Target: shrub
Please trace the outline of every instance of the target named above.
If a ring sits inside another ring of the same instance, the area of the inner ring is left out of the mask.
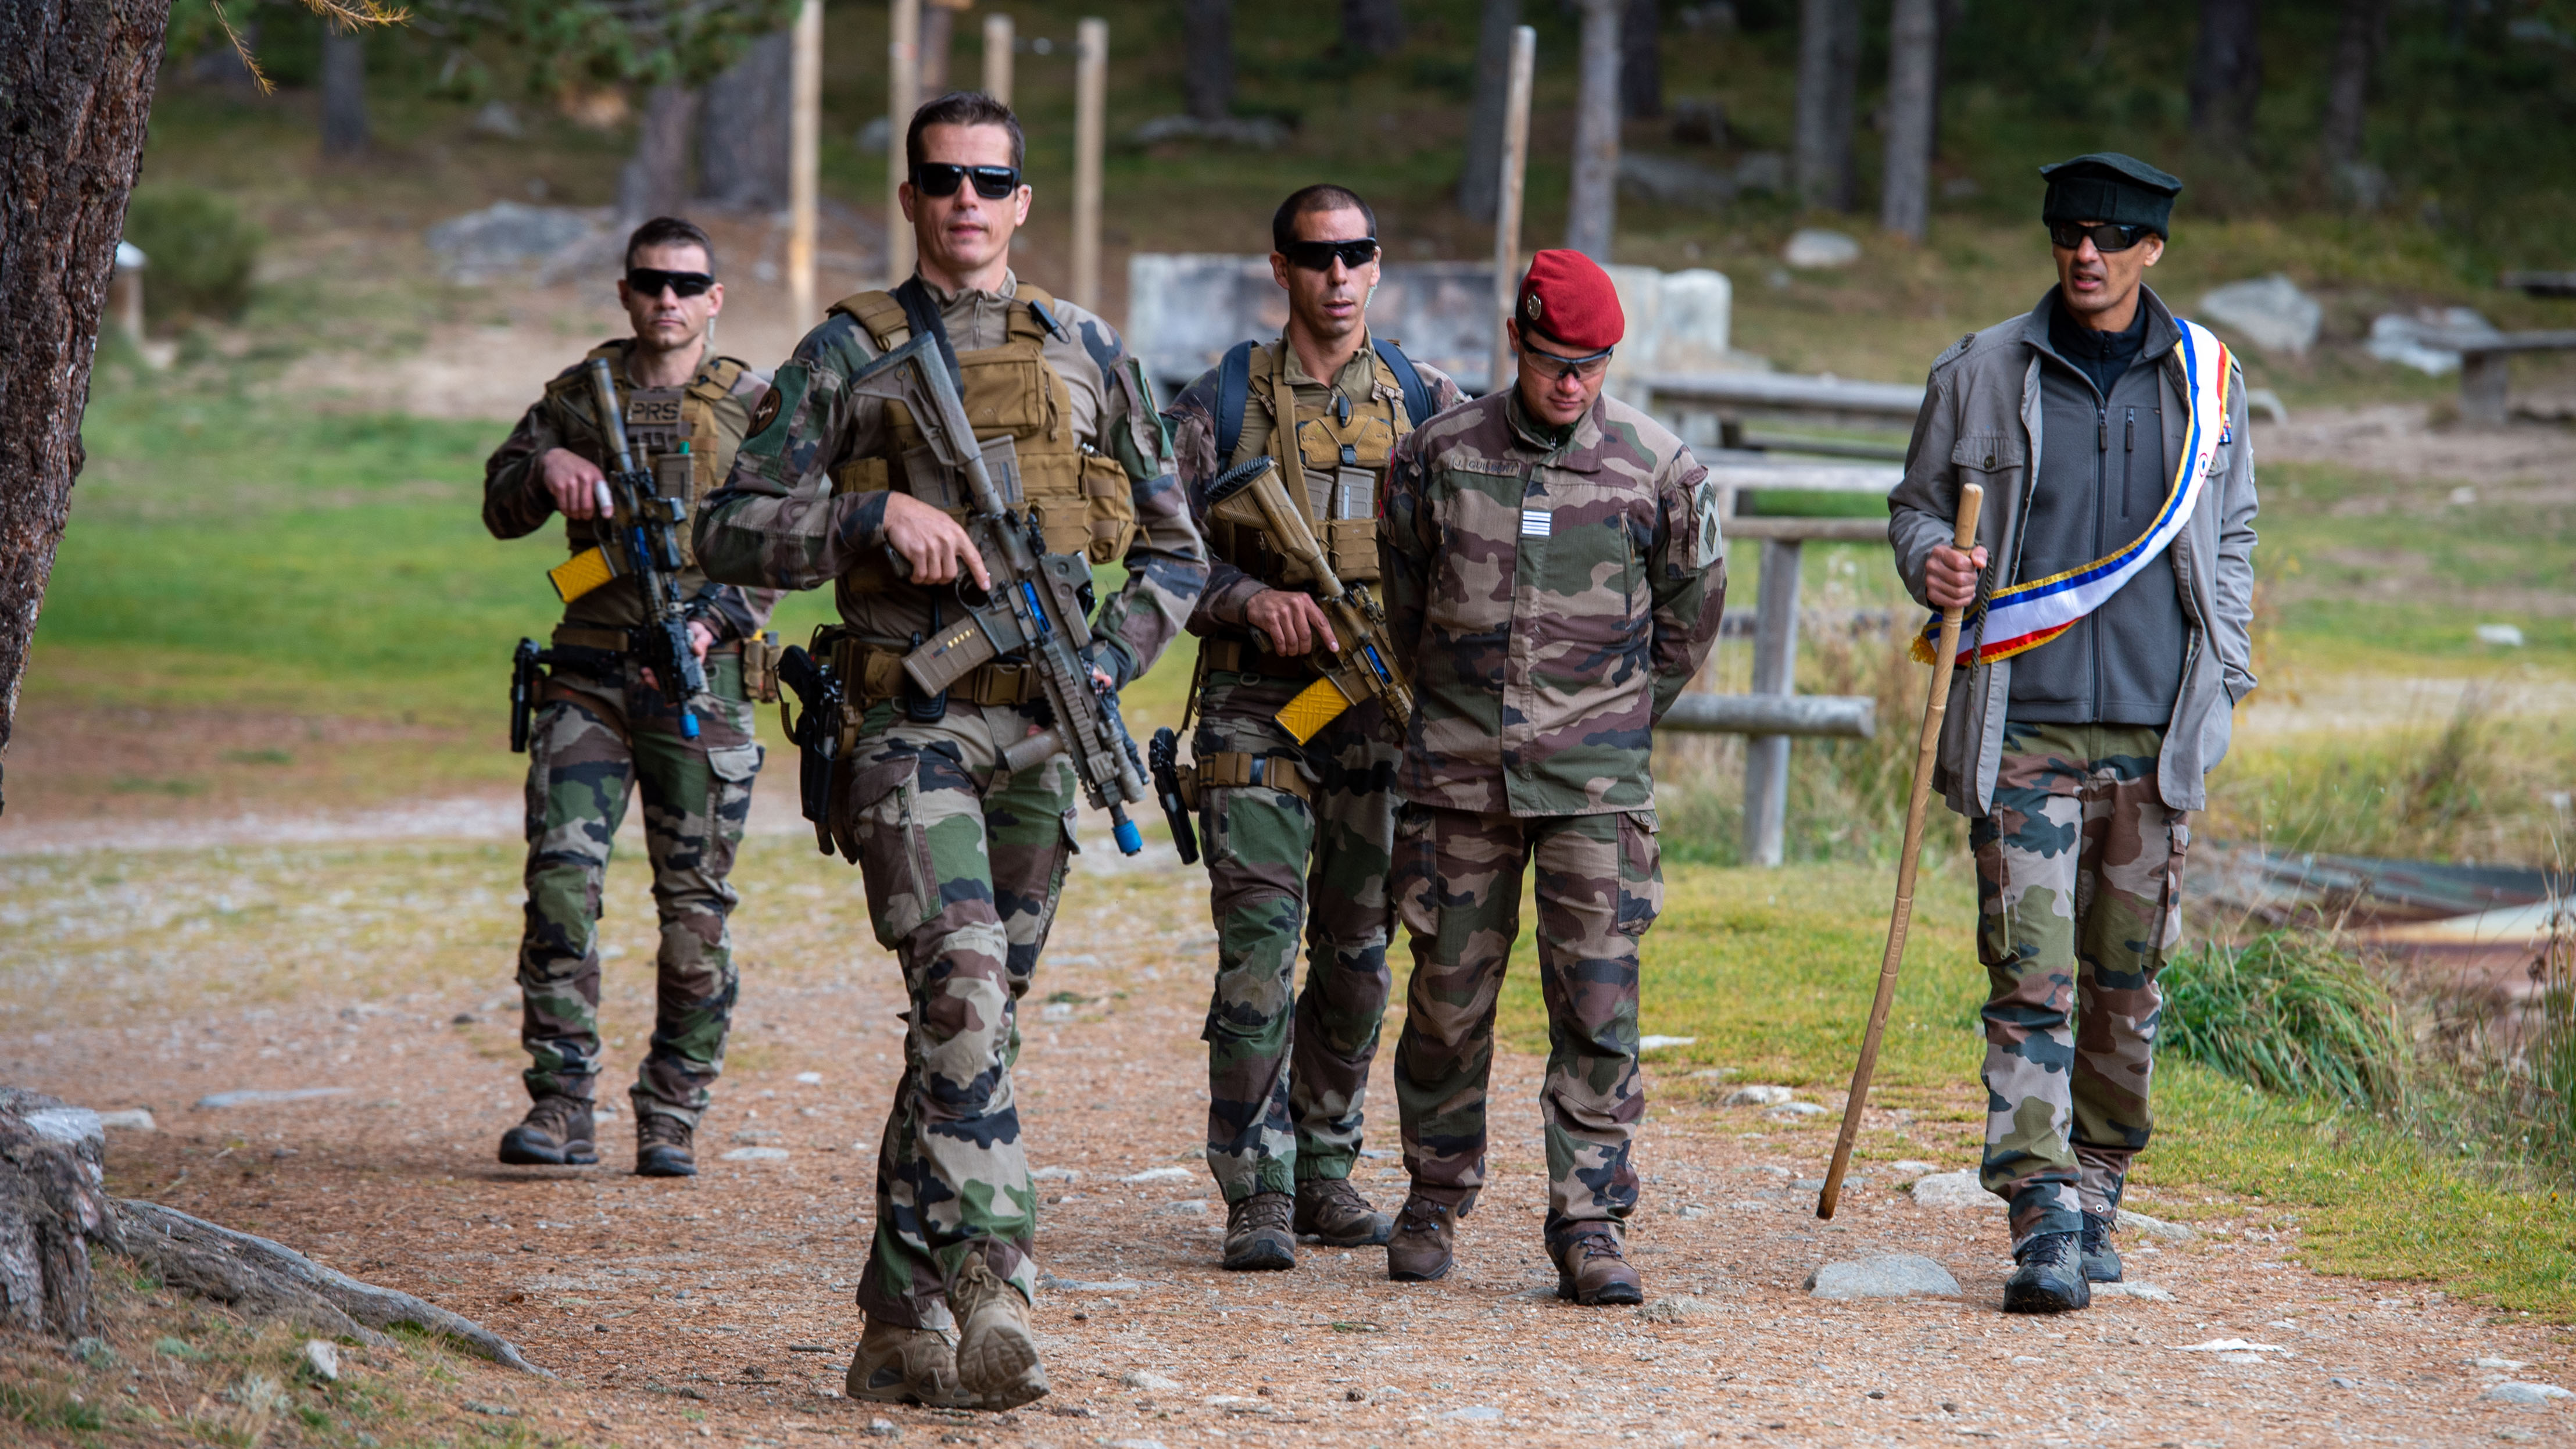
[[[2403,1093],[2407,1048],[2396,1000],[2365,964],[2318,932],[2285,930],[2263,933],[2240,945],[2209,942],[2170,961],[2162,976],[2165,998],[2159,1034],[2165,1046],[2257,1087],[2292,1096],[2317,1096],[2364,1108],[2394,1103]]]
[[[140,187],[131,199],[124,238],[145,252],[144,294],[148,318],[157,327],[190,317],[226,321],[238,315],[248,300],[263,236],[230,199],[192,187]]]

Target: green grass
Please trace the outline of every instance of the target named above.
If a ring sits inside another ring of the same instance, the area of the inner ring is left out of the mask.
[[[2395,1102],[2402,1093],[2409,1050],[2396,1001],[2365,964],[2314,931],[2272,931],[2238,945],[2207,941],[2173,959],[2163,975],[2166,1002],[2160,1048],[2271,1092],[2293,1097],[2318,1097],[2359,1109]]]

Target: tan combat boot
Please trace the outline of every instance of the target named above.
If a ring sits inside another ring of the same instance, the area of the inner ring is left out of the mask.
[[[691,1123],[663,1113],[639,1111],[637,1115],[638,1146],[635,1171],[637,1175],[649,1177],[690,1177],[698,1174],[693,1151],[693,1129]]]
[[[1606,1224],[1591,1224],[1576,1230],[1551,1252],[1560,1270],[1557,1296],[1584,1306],[1643,1303],[1642,1281],[1633,1267],[1626,1262],[1617,1231]]]
[[[947,1290],[947,1302],[959,1326],[955,1361],[959,1385],[985,1409],[1010,1409],[1047,1395],[1049,1386],[1038,1356],[1030,1305],[1018,1289],[994,1273],[982,1254],[970,1252]]]
[[[598,1160],[594,1143],[593,1104],[586,1099],[563,1095],[548,1095],[537,1100],[521,1122],[504,1134],[499,1147],[499,1162],[510,1165],[594,1165]]]
[[[1230,1205],[1222,1262],[1231,1271],[1273,1271],[1294,1268],[1293,1207],[1288,1193],[1259,1192]]]
[[[941,1331],[903,1327],[870,1319],[844,1381],[849,1399],[953,1408],[972,1407],[974,1402],[962,1392],[957,1377],[952,1337]]]
[[[1315,1178],[1297,1182],[1294,1221],[1295,1232],[1302,1236],[1310,1235],[1331,1246],[1344,1247],[1385,1245],[1392,1232],[1392,1221],[1374,1208],[1346,1178]]]
[[[1408,1196],[1397,1217],[1387,1246],[1389,1278],[1395,1281],[1431,1281],[1443,1277],[1452,1266],[1457,1214],[1451,1206],[1416,1194]]]

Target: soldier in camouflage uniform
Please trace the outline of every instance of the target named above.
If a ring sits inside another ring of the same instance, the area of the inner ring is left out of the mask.
[[[1076,773],[1063,754],[1016,773],[1002,766],[1002,751],[1039,730],[1044,701],[1030,670],[1011,658],[977,668],[935,700],[908,686],[899,659],[944,622],[960,575],[991,582],[959,516],[932,500],[953,496],[956,482],[912,450],[923,441],[907,411],[848,391],[852,374],[917,334],[944,333],[966,411],[989,448],[1007,441],[1027,508],[1041,521],[1048,551],[1126,565],[1126,582],[1099,606],[1094,669],[1120,687],[1142,674],[1180,630],[1205,576],[1202,554],[1140,366],[1101,319],[1014,276],[1008,243],[1030,207],[1017,119],[988,96],[954,92],[920,108],[908,129],[903,203],[918,238],[919,273],[899,289],[844,298],[796,348],[730,478],[699,519],[698,549],[713,577],[792,589],[833,583],[842,622],[816,640],[850,691],[829,834],[861,868],[877,940],[898,955],[912,1002],[905,1062],[878,1159],[874,1245],[857,1292],[868,1323],[847,1380],[853,1397],[1007,1408],[1047,1392],[1031,1321],[1035,1206],[1010,1076],[1020,1043],[1016,1011],[1029,990],[1075,842]]]
[[[1419,696],[1403,756],[1392,892],[1415,957],[1394,1073],[1411,1187],[1388,1248],[1390,1278],[1435,1280],[1451,1267],[1456,1219],[1471,1211],[1485,1178],[1486,1106],[1497,992],[1516,935],[1524,864],[1536,864],[1538,964],[1552,1043],[1540,1100],[1550,1181],[1544,1232],[1563,1298],[1584,1304],[1641,1302],[1642,1286],[1622,1254],[1622,1232],[1639,1194],[1629,1148],[1645,1102],[1637,1064],[1638,940],[1660,909],[1661,879],[1649,763],[1652,727],[1703,663],[1718,631],[1725,580],[1716,491],[1684,444],[1649,417],[1599,392],[1624,320],[1607,276],[1579,252],[1540,251],[1521,287],[1511,334],[1520,360],[1516,382],[1429,423],[1397,447],[1382,527],[1391,629]]]
[[[2142,281],[2164,250],[2177,179],[2126,156],[2106,153],[2048,167],[2043,219],[2051,230],[2060,283],[2029,313],[1967,337],[1935,360],[1904,477],[1891,496],[1890,535],[1900,573],[1917,599],[1935,607],[1978,605],[2075,577],[2125,578],[2056,634],[1967,622],[1936,761],[1935,782],[1969,823],[1979,878],[1979,954],[1988,971],[1984,1185],[2007,1203],[2017,1268],[2004,1286],[2007,1311],[2054,1312],[2088,1306],[2091,1281],[2117,1281],[2122,1269],[2111,1239],[2128,1165],[2151,1138],[2150,1086],[2163,964],[2180,939],[2180,873],[2207,774],[2228,748],[2233,704],[2251,690],[2250,629],[2256,487],[2242,380],[2207,333],[2193,334]],[[2195,468],[2203,480],[2187,519],[2159,551],[2141,547]],[[1975,549],[1952,547],[1960,486],[1971,481],[1985,491]],[[2225,391],[2205,397],[2187,356],[2217,364]]]
[[[1168,410],[1179,471],[1211,553],[1210,579],[1188,624],[1200,644],[1193,774],[1219,940],[1217,974],[1204,1034],[1210,1050],[1207,1160],[1230,1209],[1223,1261],[1231,1269],[1289,1269],[1299,1233],[1342,1247],[1384,1243],[1391,1225],[1348,1181],[1362,1138],[1364,1093],[1388,997],[1386,876],[1393,833],[1398,742],[1380,700],[1349,708],[1302,742],[1276,716],[1317,677],[1316,651],[1342,647],[1311,594],[1285,583],[1283,551],[1250,523],[1208,516],[1207,487],[1229,468],[1269,454],[1290,468],[1290,495],[1304,488],[1314,531],[1344,582],[1374,583],[1380,570],[1375,523],[1386,458],[1398,438],[1462,399],[1450,378],[1369,337],[1364,306],[1380,275],[1373,213],[1354,192],[1319,184],[1289,196],[1273,219],[1273,275],[1289,296],[1289,323],[1275,344],[1242,343]],[[1294,992],[1299,935],[1309,946],[1306,988]],[[1279,435],[1282,409],[1292,412],[1297,442]]]
[[[600,1060],[598,927],[603,879],[632,785],[640,787],[660,930],[655,1031],[630,1097],[638,1128],[637,1172],[650,1176],[693,1175],[692,1135],[718,1073],[738,983],[726,920],[737,896],[727,882],[761,760],[745,689],[746,648],[755,678],[775,591],[718,585],[690,566],[678,575],[710,690],[694,701],[677,701],[635,660],[627,632],[650,617],[634,577],[616,578],[574,598],[557,628],[529,742],[525,928],[518,962],[532,1111],[501,1140],[505,1164],[594,1164],[593,1094]],[[637,464],[687,448],[690,493],[701,498],[722,478],[766,389],[766,377],[708,348],[708,325],[723,303],[705,233],[688,221],[657,217],[632,234],[619,287],[636,332],[593,350],[610,363]],[[559,375],[488,462],[483,520],[500,539],[528,535],[560,510],[576,555],[599,542],[606,448],[591,402],[584,362]],[[681,734],[681,706],[692,707],[702,728],[694,741]]]

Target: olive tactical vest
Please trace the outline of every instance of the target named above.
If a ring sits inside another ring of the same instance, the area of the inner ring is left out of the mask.
[[[580,363],[547,384],[548,399],[579,423],[588,436],[582,439],[594,461],[605,470],[613,465],[593,411],[586,366],[592,358],[608,359],[627,427],[629,449],[637,465],[653,474],[660,493],[685,495],[693,517],[697,507],[718,484],[720,441],[714,407],[732,394],[748,365],[726,356],[706,357],[689,383],[677,388],[636,389],[626,377],[627,339],[613,339],[591,350]],[[576,555],[602,542],[594,520],[566,519],[569,550]],[[685,567],[696,563],[689,529],[676,532]]]
[[[1294,497],[1301,475],[1309,520],[1336,573],[1346,583],[1375,583],[1380,574],[1375,521],[1388,460],[1395,442],[1418,424],[1402,399],[1412,394],[1386,356],[1387,343],[1369,353],[1374,381],[1369,402],[1355,405],[1336,388],[1314,406],[1295,399],[1297,445],[1293,456],[1274,452],[1273,442],[1283,394],[1294,397],[1282,379],[1285,339],[1270,346],[1242,345],[1247,395],[1259,405],[1225,410],[1239,420],[1239,432],[1221,465],[1227,469],[1268,453],[1278,457]],[[1235,495],[1209,510],[1209,544],[1214,554],[1275,588],[1311,582],[1271,543],[1258,508],[1244,495]]]
[[[1019,282],[1008,313],[1006,342],[997,347],[955,353],[961,402],[1006,504],[1025,508],[1044,536],[1046,552],[1083,555],[1094,565],[1122,560],[1137,528],[1131,483],[1119,461],[1078,442],[1068,386],[1043,355],[1055,298],[1026,282]],[[972,510],[961,480],[946,477],[907,407],[885,404],[894,439],[889,456],[850,459],[832,470],[835,494],[898,489],[934,504],[961,520]],[[901,303],[890,291],[857,293],[831,305],[864,328],[882,354],[911,341],[912,327]],[[896,581],[890,565],[873,554],[841,579],[841,589],[851,596],[882,592]]]

